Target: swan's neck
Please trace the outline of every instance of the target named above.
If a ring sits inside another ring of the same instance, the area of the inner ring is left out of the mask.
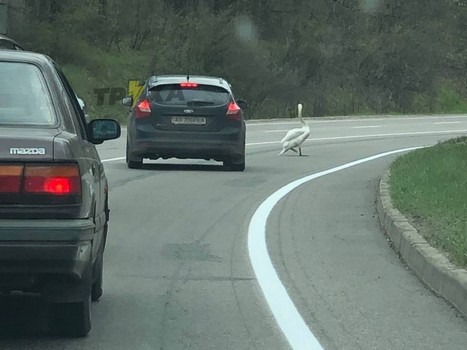
[[[298,117],[299,121],[302,125],[303,126],[308,126],[308,125],[305,120],[303,120],[301,112],[298,114]]]
[[[302,108],[303,108],[302,104],[298,104],[298,118],[300,122],[303,126],[306,126],[307,124],[302,118]]]

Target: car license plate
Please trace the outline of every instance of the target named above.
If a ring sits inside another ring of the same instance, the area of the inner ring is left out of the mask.
[[[206,118],[204,117],[193,117],[177,116],[173,116],[171,120],[172,124],[181,125],[205,125],[206,123]]]

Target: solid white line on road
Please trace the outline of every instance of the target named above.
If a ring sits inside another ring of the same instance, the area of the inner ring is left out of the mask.
[[[264,132],[269,133],[284,133],[290,130],[291,129],[278,129],[276,130],[264,130]],[[297,124],[297,127],[301,126],[299,125],[301,124]]]
[[[463,122],[459,121],[446,121],[444,122],[438,122],[432,123],[436,125],[451,124],[460,124]]]
[[[382,126],[378,125],[369,125],[367,126],[355,126],[351,128],[356,129],[360,129],[375,128],[379,128]]]
[[[384,117],[376,118],[372,117],[368,118],[355,118],[351,119],[349,118],[345,119],[345,117],[340,119],[327,119],[323,120],[304,118],[308,121],[312,123],[325,123],[354,122],[381,121],[394,121],[417,120],[424,120],[441,119],[458,118],[462,119],[467,117],[467,115],[448,115],[430,116],[396,117]],[[286,125],[298,123],[298,119],[290,119],[290,121],[283,120],[275,122],[272,121],[272,119],[265,119],[262,122],[257,120],[255,121],[247,122],[247,126],[254,126],[275,125]]]
[[[278,202],[292,191],[303,184],[313,180],[333,173],[387,156],[416,149],[422,147],[413,147],[386,152],[338,166],[294,181],[276,191],[263,202],[258,208],[251,219],[248,231],[248,249],[251,263],[261,289],[270,308],[280,328],[291,346],[295,350],[308,350],[313,349],[321,350],[322,347],[305,322],[288,294],[286,289],[280,280],[278,275],[273,265],[267,249],[266,236],[266,231],[267,221],[273,209]]]
[[[417,132],[395,133],[381,134],[359,135],[346,136],[336,137],[314,138],[307,139],[306,141],[328,141],[335,140],[356,139],[360,139],[380,137],[404,136],[430,135],[444,134],[459,133],[457,134],[467,133],[467,130],[453,130],[437,131]],[[246,146],[252,146],[272,144],[277,144],[281,141],[267,141],[265,142],[247,143]]]
[[[126,159],[124,158],[126,157],[118,157],[114,158],[106,159],[102,160],[102,163],[111,162],[122,160]]]
[[[467,130],[452,130],[436,131],[418,132],[396,133],[381,134],[361,135],[345,136],[337,137],[315,138],[308,139],[305,141],[330,141],[335,140],[356,139],[360,139],[380,137],[405,136],[429,135],[444,134],[459,133],[457,134],[467,133]],[[247,143],[246,146],[254,146],[274,144],[279,144],[281,141],[266,141],[264,142]],[[119,157],[115,158],[106,159],[102,160],[103,163],[124,160],[126,157]]]

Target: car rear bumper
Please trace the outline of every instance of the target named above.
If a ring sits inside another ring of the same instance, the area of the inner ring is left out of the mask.
[[[184,132],[164,131],[142,132],[138,130],[135,137],[130,136],[129,140],[131,152],[131,156],[135,156],[143,158],[168,158],[172,157],[183,158],[211,158],[220,160],[244,154],[245,148],[245,131],[237,128],[227,128],[219,132]]]
[[[92,240],[94,236],[95,226],[91,219],[82,220],[0,220],[0,291],[6,291],[19,290],[53,294],[60,290],[59,285],[72,285],[89,284],[92,261]]]

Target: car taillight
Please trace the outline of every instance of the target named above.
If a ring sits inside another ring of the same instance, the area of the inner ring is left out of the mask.
[[[19,193],[21,190],[21,186],[23,171],[23,165],[5,165],[0,167],[0,193]]]
[[[135,107],[135,117],[139,119],[140,118],[145,118],[150,116],[151,114],[151,108],[150,101],[147,99],[146,99],[142,101]]]
[[[231,102],[228,107],[227,114],[228,119],[239,120],[241,119],[241,110],[239,106],[234,102]]]
[[[69,165],[26,165],[24,173],[24,192],[30,194],[39,194],[59,196],[70,195],[81,195],[81,180],[78,165],[74,164]]]
[[[180,83],[180,87],[187,88],[197,88],[198,86],[198,84],[197,83],[183,82],[185,83]]]

